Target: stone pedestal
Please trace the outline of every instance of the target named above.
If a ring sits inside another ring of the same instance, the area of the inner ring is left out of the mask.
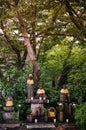
[[[14,118],[14,114],[13,110],[14,112],[14,107],[10,107],[6,106],[5,108],[4,106],[4,111],[2,115],[4,120],[7,120],[5,121],[10,120],[14,120],[15,116]]]
[[[14,120],[14,116],[13,112],[3,112],[3,119],[7,121],[8,120]]]
[[[27,110],[27,113],[29,113],[28,111],[29,110],[29,111],[32,111],[30,112],[31,113],[31,115],[30,114],[27,114],[27,119],[29,122],[34,122],[34,120],[36,118],[38,119],[38,122],[41,122],[45,120],[45,117],[44,116],[45,116],[45,111],[44,112],[45,108],[44,108],[44,103],[49,103],[49,100],[44,98],[42,99],[43,98],[35,99],[34,97],[33,99],[26,99],[26,101],[28,104],[30,104],[30,108]],[[31,116],[32,115],[32,117]],[[31,117],[31,118],[30,117]],[[31,118],[32,118],[32,119]],[[46,120],[47,120],[47,119]]]
[[[14,107],[10,106],[11,107],[6,106],[5,108],[4,106],[4,111],[9,112],[13,112],[14,111]]]
[[[70,102],[70,95],[68,94],[64,94],[60,93],[60,102]]]

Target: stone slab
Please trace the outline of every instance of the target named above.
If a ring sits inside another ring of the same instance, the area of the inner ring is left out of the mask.
[[[13,128],[20,127],[20,123],[15,123],[17,124],[0,124],[0,127],[3,128]]]
[[[34,99],[32,100],[27,98],[26,101],[26,103],[30,103],[37,104],[49,103],[49,100],[48,99],[42,100],[44,99],[39,100],[41,99]]]
[[[55,130],[56,128],[54,124],[48,123],[35,123],[33,124],[27,124],[26,127],[28,129],[50,129]]]

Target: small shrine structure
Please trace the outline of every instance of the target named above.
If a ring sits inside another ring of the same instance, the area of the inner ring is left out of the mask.
[[[49,100],[48,100],[44,89],[43,88],[42,84],[39,84],[38,89],[35,95],[34,92],[34,87],[35,87],[33,79],[33,75],[31,74],[30,73],[27,81],[27,88],[28,96],[26,100],[26,101],[30,107],[28,108],[27,119],[29,122],[33,122],[34,121],[35,122],[42,121],[44,117],[45,113],[44,103],[45,105],[45,103],[49,103]]]

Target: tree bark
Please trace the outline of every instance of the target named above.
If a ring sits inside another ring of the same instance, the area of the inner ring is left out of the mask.
[[[24,22],[20,14],[18,12],[17,19],[18,17],[20,27],[22,32],[22,36],[24,37],[24,44],[26,47],[29,57],[30,60],[33,65],[34,75],[35,76],[36,76],[37,83],[39,83],[40,77],[40,68],[37,61],[36,56],[31,45],[30,40],[28,34],[26,30],[26,28],[24,24]]]
[[[34,2],[36,1],[34,1],[32,2],[32,0],[31,1],[31,6],[30,4],[31,8],[31,26],[32,30],[30,36],[30,40],[33,50],[36,56],[36,34],[35,36],[36,29],[35,31],[36,27],[36,4],[32,3]]]

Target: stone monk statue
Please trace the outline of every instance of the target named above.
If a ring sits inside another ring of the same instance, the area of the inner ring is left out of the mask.
[[[70,95],[66,85],[63,85],[61,90],[60,93],[60,101],[63,102],[70,102]]]
[[[42,97],[43,99],[45,97],[46,100],[46,94],[44,89],[43,88],[42,84],[39,84],[38,89],[36,93],[36,98]]]
[[[27,88],[28,94],[28,98],[31,99],[31,97],[34,97],[34,84],[33,75],[31,74],[29,74],[27,81]]]

